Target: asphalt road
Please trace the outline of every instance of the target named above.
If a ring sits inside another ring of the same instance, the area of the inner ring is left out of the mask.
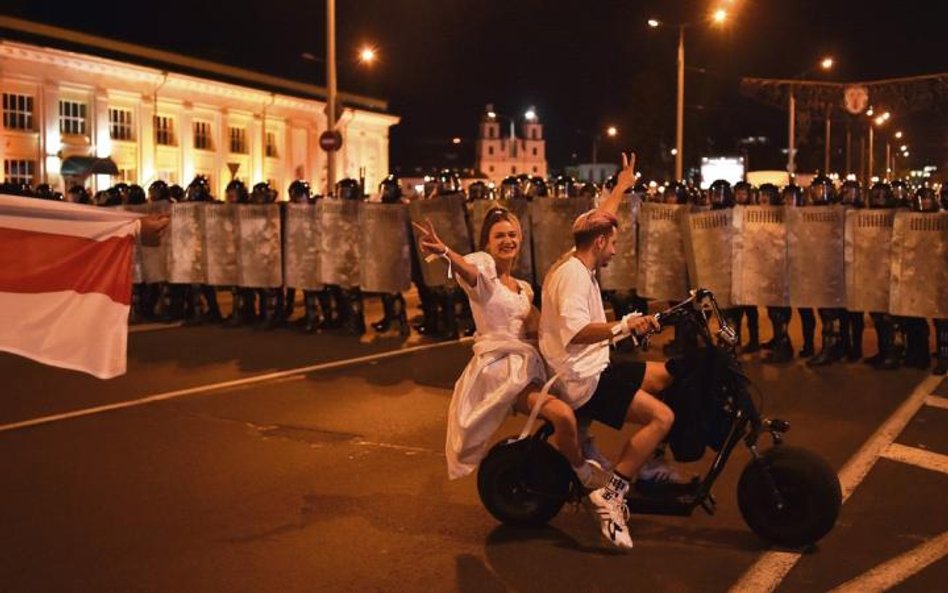
[[[921,371],[876,372],[858,363],[811,370],[800,362],[774,368],[749,359],[746,368],[765,396],[765,414],[783,417],[793,423],[787,442],[816,450],[839,470],[863,450],[864,472],[843,471],[857,477],[836,529],[812,551],[772,551],[743,525],[734,490],[748,453],[739,449],[717,485],[718,514],[678,518],[634,516],[630,524],[637,547],[629,554],[616,553],[601,540],[593,516],[584,509],[565,508],[546,530],[524,531],[499,526],[479,504],[474,477],[448,481],[443,454],[445,417],[452,386],[470,354],[470,342],[431,343],[414,340],[408,346],[429,346],[386,356],[404,346],[399,339],[195,327],[136,332],[130,335],[128,375],[105,382],[0,353],[0,474],[5,482],[0,490],[0,590],[7,592],[156,592],[435,591],[544,593],[596,591],[825,591],[848,583],[857,590],[933,591],[948,580],[948,505],[944,502],[948,486],[948,387]],[[594,429],[607,453],[618,447],[622,436],[604,427]],[[95,408],[159,395],[154,401],[96,412]],[[509,419],[496,438],[519,432],[523,417]],[[901,405],[904,422],[891,424]],[[37,417],[49,421],[22,426]]]

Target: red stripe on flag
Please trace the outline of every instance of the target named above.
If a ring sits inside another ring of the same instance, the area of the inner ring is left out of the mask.
[[[131,305],[131,280],[134,236],[130,235],[122,237],[113,237],[100,241],[88,238],[4,228],[0,228],[0,291],[19,293],[37,293],[70,290],[80,293],[102,293],[118,303]]]

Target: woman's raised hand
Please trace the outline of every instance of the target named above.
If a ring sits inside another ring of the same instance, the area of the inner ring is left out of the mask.
[[[412,224],[421,234],[420,241],[420,246],[424,252],[429,254],[442,255],[447,252],[447,247],[443,241],[438,237],[436,232],[430,219],[426,219],[425,225],[419,225],[413,221]]]

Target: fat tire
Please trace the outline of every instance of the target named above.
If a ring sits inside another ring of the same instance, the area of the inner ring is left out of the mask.
[[[806,449],[781,445],[769,449],[762,454],[760,459],[752,459],[742,472],[738,485],[738,505],[743,518],[752,531],[765,540],[786,547],[800,547],[814,544],[827,534],[836,523],[842,502],[841,488],[836,474],[823,458]],[[786,502],[785,509],[778,509],[773,492],[765,471],[769,471]]]
[[[494,446],[480,464],[477,477],[478,493],[483,505],[494,518],[507,525],[526,528],[541,527],[557,515],[570,495],[572,473],[565,459],[546,442],[535,439],[518,440],[510,438]]]

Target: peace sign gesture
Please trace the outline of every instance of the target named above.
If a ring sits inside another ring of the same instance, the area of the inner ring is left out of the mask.
[[[636,160],[636,154],[632,152],[627,153],[621,153],[622,161],[622,167],[617,177],[617,186],[621,186],[625,189],[632,187],[634,185],[636,178],[635,170]]]
[[[420,246],[425,253],[437,255],[445,255],[448,249],[446,245],[438,236],[430,219],[425,219],[425,226],[412,221],[413,226],[421,233],[420,242]]]

